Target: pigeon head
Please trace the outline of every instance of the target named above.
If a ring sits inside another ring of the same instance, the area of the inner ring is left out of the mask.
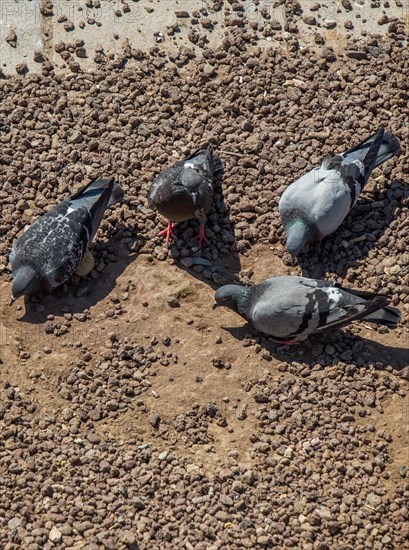
[[[241,313],[245,308],[247,304],[248,300],[250,296],[250,288],[248,288],[236,285],[225,285],[217,290],[215,296],[215,302],[213,308],[224,306],[229,308],[233,310],[238,313]]]
[[[306,244],[314,239],[314,232],[301,218],[297,218],[290,224],[285,228],[287,237],[286,244],[288,250],[292,256],[297,256],[305,244]]]
[[[27,265],[22,265],[13,270],[13,278],[12,293],[14,300],[24,295],[29,295],[37,293],[41,291],[41,281],[38,277],[36,272],[31,266]]]

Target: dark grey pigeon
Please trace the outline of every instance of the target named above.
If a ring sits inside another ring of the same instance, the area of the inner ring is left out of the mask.
[[[399,309],[387,306],[389,302],[386,297],[369,292],[344,288],[333,282],[294,276],[280,276],[270,278],[259,284],[252,287],[244,287],[236,285],[227,285],[216,290],[214,307],[225,306],[235,311],[247,320],[258,331],[272,336],[275,342],[288,345],[305,340],[309,335],[347,324],[355,320],[361,319],[378,324],[394,327],[399,323],[401,317]]]
[[[113,178],[107,179],[97,179],[91,182],[70,198],[53,207],[32,225],[15,241],[10,256],[13,275],[13,284],[12,288],[13,300],[23,295],[29,295],[54,289],[69,279],[79,264],[98,229],[106,208],[123,199],[124,194],[120,186],[114,182]]]
[[[298,254],[304,245],[314,240],[319,240],[335,231],[341,224],[355,204],[373,169],[377,167],[395,155],[400,154],[400,146],[398,138],[391,133],[382,129],[357,146],[344,153],[333,157],[328,156],[323,159],[322,164],[301,177],[287,188],[282,195],[279,204],[279,211],[287,237],[286,245],[289,251],[294,257]]]
[[[149,206],[157,211],[169,220],[167,228],[159,233],[159,235],[166,235],[166,243],[173,236],[174,222],[180,222],[195,218],[199,220],[200,225],[198,239],[200,249],[203,241],[208,242],[204,232],[206,217],[212,204],[214,176],[223,169],[220,158],[212,150],[210,145],[206,149],[200,149],[185,160],[180,161],[160,173],[153,182],[148,195]]]

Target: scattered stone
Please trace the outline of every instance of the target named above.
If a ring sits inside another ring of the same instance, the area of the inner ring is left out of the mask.
[[[12,530],[16,529],[20,526],[21,522],[21,518],[17,517],[14,517],[8,521],[7,525],[10,530]]]
[[[17,64],[15,69],[17,73],[17,74],[24,75],[28,72],[28,67],[26,63],[20,63],[18,64]]]
[[[41,50],[35,50],[33,56],[34,61],[38,63],[43,63],[44,61],[44,59],[43,54]]]
[[[366,59],[368,57],[366,52],[365,51],[355,50],[348,50],[346,53],[347,56],[351,58],[359,60]]]
[[[16,48],[17,46],[17,36],[15,31],[14,30],[10,30],[6,37],[6,41],[11,47]]]
[[[325,28],[330,29],[332,29],[336,27],[337,26],[337,22],[336,20],[332,20],[326,19],[325,18],[324,23]]]
[[[153,428],[157,429],[159,428],[160,420],[161,420],[159,414],[155,412],[151,414],[151,415],[149,418],[150,424],[151,424]]]
[[[172,308],[179,308],[180,306],[180,304],[178,300],[174,297],[169,297],[167,300],[168,305]]]
[[[53,526],[50,531],[49,536],[49,540],[54,543],[58,543],[61,542],[62,538],[62,534],[60,530],[55,526]]]
[[[389,17],[385,14],[383,14],[378,20],[378,25],[384,25],[390,22]]]

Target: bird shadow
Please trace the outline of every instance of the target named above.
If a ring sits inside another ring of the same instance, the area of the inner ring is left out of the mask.
[[[115,289],[117,279],[138,256],[143,244],[143,239],[127,239],[126,244],[116,238],[110,238],[105,243],[96,242],[91,246],[91,251],[95,250],[98,255],[98,249],[109,250],[115,249],[116,260],[106,264],[102,272],[98,270],[98,259],[96,259],[94,269],[91,274],[83,278],[73,275],[70,280],[53,291],[25,299],[25,314],[17,320],[24,323],[35,324],[44,323],[50,316],[63,316],[68,313],[73,315],[80,314],[105,299]],[[138,250],[131,250],[130,246],[135,248]]]
[[[399,180],[393,180],[393,187],[386,192],[387,200],[389,197],[389,203],[383,208],[378,206],[380,202],[376,200],[376,194],[366,191],[366,198],[362,196],[353,210],[337,231],[324,239],[321,246],[312,243],[309,248],[301,253],[297,258],[304,276],[315,278],[324,278],[327,272],[334,273],[343,278],[351,268],[355,267],[365,258],[369,256],[372,249],[379,246],[378,241],[405,207],[406,200],[409,196],[409,183]],[[399,196],[399,201],[391,198],[394,194]]]
[[[242,341],[245,346],[256,345],[256,351],[263,353],[263,357],[268,361],[274,358],[280,361],[287,362],[292,359],[306,366],[312,367],[317,364],[327,368],[339,362],[354,364],[358,367],[381,364],[383,369],[389,366],[399,371],[408,366],[408,354],[407,349],[393,346],[386,346],[373,340],[342,330],[329,330],[319,335],[311,335],[307,341],[284,348],[279,344],[275,343],[267,336],[256,332],[250,324],[246,324],[240,327],[221,327],[235,338]]]
[[[209,264],[206,265],[203,270],[198,271],[194,270],[197,265],[201,265],[200,261],[191,267],[186,267],[180,262],[176,262],[176,265],[191,276],[197,279],[211,287],[215,291],[221,286],[227,284],[237,284],[239,281],[239,275],[241,268],[238,254],[232,252],[229,256],[221,257],[214,261],[209,261]],[[193,256],[193,262],[198,260]]]

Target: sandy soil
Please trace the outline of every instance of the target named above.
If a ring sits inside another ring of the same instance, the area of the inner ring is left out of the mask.
[[[39,406],[38,415],[56,414],[67,403],[56,393],[61,377],[68,376],[75,365],[80,364],[84,349],[91,350],[96,368],[101,360],[100,344],[112,333],[143,343],[155,338],[160,341],[167,337],[172,340],[172,349],[178,356],[178,364],[159,368],[151,380],[152,385],[143,398],[149,412],[158,412],[165,423],[171,424],[173,419],[196,404],[215,403],[225,415],[229,425],[229,431],[212,424],[210,432],[212,441],[204,451],[186,447],[184,438],[173,431],[172,436],[181,452],[191,453],[210,473],[215,464],[222,464],[229,451],[238,451],[241,461],[250,463],[252,446],[249,437],[255,428],[254,417],[257,407],[243,387],[255,379],[266,376],[273,380],[281,376],[280,366],[284,362],[312,363],[314,356],[311,343],[277,352],[275,345],[263,339],[262,349],[243,348],[242,339],[249,335],[254,337],[254,331],[239,317],[228,310],[212,310],[214,290],[206,281],[176,266],[140,255],[130,265],[126,259],[106,272],[105,286],[114,286],[112,293],[131,285],[130,298],[123,302],[124,313],[116,319],[106,318],[105,313],[112,305],[109,294],[100,300],[91,292],[89,297],[78,299],[59,293],[58,303],[51,294],[45,299],[46,308],[43,312],[26,315],[9,306],[10,285],[1,283],[1,317],[2,355],[8,359],[2,370],[4,379],[26,391],[31,387],[32,372],[42,375],[32,395]],[[407,463],[409,450],[408,417],[408,400],[395,397],[383,405],[384,413],[380,414],[375,410],[364,420],[394,433],[393,462],[390,466],[391,486],[399,479],[398,469]],[[407,365],[408,338],[406,330],[399,336],[393,332],[378,334],[370,325],[354,324],[354,338],[363,340],[374,363],[390,364],[399,369]],[[98,428],[101,433],[117,438],[137,436],[160,447],[168,444],[158,439],[149,422],[149,414],[140,414],[136,405],[115,421],[101,422]],[[241,270],[254,269],[254,283],[273,275],[296,274],[295,270],[286,266],[269,246],[254,246],[248,256],[241,258]],[[54,338],[43,331],[47,315],[60,313],[67,304],[78,311],[88,307],[94,321],[85,324],[75,320],[68,334]],[[211,361],[216,358],[232,365],[228,370],[215,368]],[[237,419],[237,409],[247,407],[248,417],[244,422]],[[175,296],[181,304],[178,308],[170,308],[166,300]],[[96,295],[107,294],[109,288],[99,288]],[[27,353],[31,357],[21,362],[21,353]],[[333,336],[330,332],[323,340],[331,342]],[[231,266],[224,261],[228,273]],[[75,346],[78,342],[82,343],[81,349]]]

